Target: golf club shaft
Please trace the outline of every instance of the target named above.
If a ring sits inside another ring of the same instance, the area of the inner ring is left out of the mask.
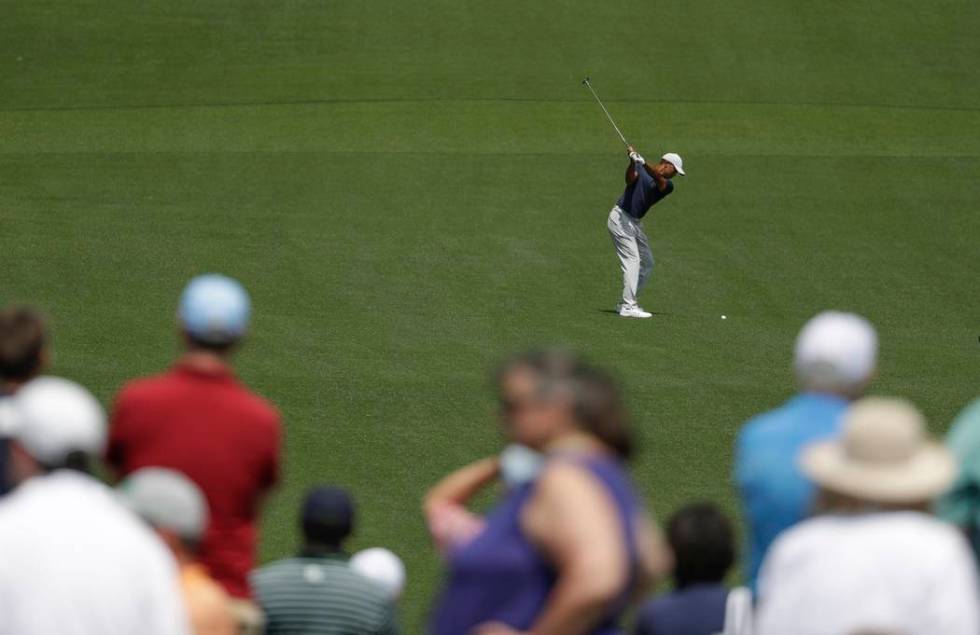
[[[589,89],[595,99],[602,109],[609,121],[624,144],[628,149],[629,144],[608,111],[603,104],[601,100],[591,84],[589,78],[586,78],[583,82]]]

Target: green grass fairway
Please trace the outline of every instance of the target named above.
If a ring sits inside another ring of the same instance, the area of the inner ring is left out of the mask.
[[[938,432],[977,391],[980,362],[980,249],[980,5],[974,0],[847,2],[796,0],[617,2],[246,0],[6,0],[0,30],[0,300],[33,302],[51,313],[55,330],[55,372],[83,381],[107,402],[125,379],[163,369],[176,351],[173,313],[181,285],[195,273],[218,270],[240,278],[254,295],[254,335],[239,360],[243,379],[280,406],[288,426],[285,482],[266,510],[262,559],[288,555],[296,544],[294,511],[305,487],[324,480],[350,486],[361,506],[361,524],[354,546],[387,545],[405,558],[411,578],[402,609],[409,632],[421,633],[441,571],[417,510],[424,489],[447,470],[500,448],[487,370],[504,355],[536,343],[563,343],[581,350],[622,376],[644,442],[634,475],[659,516],[694,498],[712,498],[735,510],[728,474],[733,436],[745,417],[783,401],[794,390],[789,368],[792,343],[802,322],[824,307],[858,311],[878,325],[882,346],[878,393],[907,395],[922,407]],[[588,74],[625,132],[648,157],[670,149],[683,154],[689,175],[645,223],[658,264],[641,303],[657,315],[650,321],[624,321],[610,313],[620,291],[618,264],[604,223],[622,185],[625,157],[618,140],[580,81]]]

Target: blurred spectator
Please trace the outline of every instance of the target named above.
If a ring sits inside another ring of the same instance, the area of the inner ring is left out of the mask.
[[[839,434],[840,419],[850,400],[863,396],[875,373],[878,342],[874,328],[868,321],[858,315],[829,311],[817,315],[804,326],[796,340],[794,366],[802,392],[777,409],[755,417],[746,423],[738,436],[733,476],[741,495],[748,532],[748,581],[754,589],[759,567],[769,546],[778,534],[806,517],[812,507],[815,490],[798,468],[797,457],[803,446],[813,441],[834,438]]]
[[[177,572],[173,558],[155,536],[119,502],[114,492],[89,474],[94,459],[105,449],[105,414],[95,398],[76,383],[53,377],[40,377],[23,386],[11,400],[15,421],[11,444],[11,470],[18,487],[0,505],[0,633],[23,635],[134,635],[188,634],[187,616],[179,594]]]
[[[436,607],[431,629],[434,635],[493,634],[532,630],[539,635],[617,634],[616,622],[640,589],[667,569],[669,556],[634,490],[622,462],[632,454],[632,437],[617,387],[607,376],[583,364],[573,356],[555,350],[521,356],[505,366],[498,377],[503,422],[509,439],[547,456],[538,476],[511,489],[485,519],[474,516],[470,534],[461,531],[445,541],[445,518],[466,518],[465,505],[475,493],[497,480],[501,467],[498,457],[483,459],[448,475],[428,493],[423,506],[433,535],[446,551],[449,569],[447,585]]]
[[[406,577],[404,564],[400,558],[390,550],[383,548],[368,548],[353,555],[350,560],[350,565],[352,569],[380,586],[392,602],[397,602],[403,593]]]
[[[346,635],[391,635],[399,632],[392,602],[380,587],[353,570],[342,547],[354,528],[354,508],[352,500],[344,490],[333,487],[318,487],[309,492],[302,507],[301,520],[304,545],[298,556],[273,562],[254,572],[251,579],[258,600],[266,616],[266,635],[305,635],[311,633]]]
[[[273,407],[236,381],[230,359],[248,330],[250,298],[238,282],[220,275],[203,275],[192,280],[184,290],[177,313],[185,351],[170,371],[152,378],[135,381],[125,386],[117,398],[110,435],[108,462],[123,477],[143,467],[167,467],[184,473],[204,491],[210,511],[210,522],[201,545],[200,561],[233,598],[232,606],[242,623],[253,630],[262,619],[257,607],[249,600],[248,573],[254,566],[258,529],[257,520],[263,496],[278,480],[280,455],[280,417]]]
[[[21,386],[41,373],[48,361],[46,326],[41,315],[32,308],[21,306],[11,306],[0,310],[0,496],[6,494],[12,486],[8,472],[8,463],[9,455],[7,421],[9,415],[3,412],[8,398]]]
[[[825,635],[829,633],[884,632],[912,635],[976,635],[980,630],[980,589],[967,542],[955,528],[927,514],[933,499],[947,488],[957,472],[954,458],[944,447],[927,439],[922,415],[906,401],[869,397],[856,403],[846,414],[842,439],[808,445],[800,460],[804,471],[820,488],[820,514],[785,532],[773,545],[760,573],[758,635]]]
[[[173,554],[179,567],[181,587],[194,635],[235,635],[239,630],[229,606],[229,598],[225,592],[208,574],[206,570],[197,560],[196,553],[206,528],[208,512],[205,498],[200,489],[184,475],[172,470],[160,468],[144,468],[131,474],[118,488],[124,502],[154,529]]]
[[[482,489],[498,481],[507,489],[513,490],[533,481],[542,468],[543,455],[519,443],[509,443],[499,456],[483,459],[457,470],[445,478],[428,493],[424,509],[431,537],[436,546],[445,557],[451,554],[455,549],[468,543],[485,528],[485,519],[467,508],[466,503]]]
[[[744,586],[729,592],[723,582],[735,559],[734,533],[728,518],[712,503],[700,503],[686,506],[673,515],[668,526],[668,539],[675,558],[674,574],[674,591],[647,604],[639,613],[637,624],[637,635],[714,635],[721,632],[730,635],[751,633],[751,594]]]
[[[980,558],[980,399],[976,399],[962,412],[952,424],[947,437],[947,446],[958,460],[959,473],[951,489],[939,502],[938,511],[940,516],[961,528],[970,540],[975,556]]]

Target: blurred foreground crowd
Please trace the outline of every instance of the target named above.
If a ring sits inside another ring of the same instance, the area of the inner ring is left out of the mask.
[[[506,447],[445,476],[423,496],[422,513],[447,570],[442,590],[434,601],[428,631],[434,635],[611,635],[624,632],[624,616],[634,616],[637,635],[979,635],[980,607],[976,555],[980,546],[980,400],[965,408],[942,445],[929,439],[922,413],[904,399],[865,396],[875,376],[879,341],[871,323],[853,314],[825,311],[804,325],[796,341],[793,366],[801,391],[784,404],[747,421],[736,439],[733,476],[747,521],[743,562],[747,586],[727,588],[739,552],[732,523],[715,504],[695,501],[675,512],[661,532],[626,469],[635,452],[632,429],[618,385],[609,375],[565,350],[547,350],[519,355],[502,364],[495,377]],[[278,411],[235,379],[232,358],[247,334],[252,304],[245,288],[230,278],[211,274],[190,280],[176,310],[183,351],[169,370],[122,387],[108,416],[88,390],[70,380],[46,375],[50,342],[44,317],[32,307],[0,308],[0,635],[327,634],[398,634],[397,604],[407,577],[399,557],[382,547],[349,555],[344,546],[355,528],[355,503],[344,489],[326,484],[309,490],[297,514],[304,541],[294,556],[256,568],[258,521],[264,497],[279,481],[282,430]],[[471,502],[489,488],[497,500],[485,514],[474,511]],[[657,583],[670,579],[669,591],[649,598]]]

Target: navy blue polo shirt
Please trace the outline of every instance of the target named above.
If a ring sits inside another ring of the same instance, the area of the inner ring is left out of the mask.
[[[643,166],[636,166],[637,178],[633,183],[627,184],[624,192],[617,202],[618,207],[635,219],[642,219],[653,205],[672,193],[674,187],[672,181],[668,179],[666,190],[660,191],[655,180]]]
[[[722,631],[724,627],[728,589],[721,584],[696,584],[655,599],[640,609],[637,618],[636,635],[713,635]]]

